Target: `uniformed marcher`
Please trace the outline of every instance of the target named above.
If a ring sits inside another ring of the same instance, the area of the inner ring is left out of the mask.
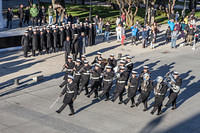
[[[172,76],[171,74],[171,80],[169,84],[168,85],[170,89],[169,99],[166,105],[165,106],[167,107],[172,104],[172,110],[175,110],[176,108],[176,100],[178,96],[179,91],[180,93],[180,88],[182,84],[182,80],[179,76],[179,73],[178,72],[174,72]]]
[[[46,44],[45,35],[42,29],[40,31],[40,41],[39,50],[40,56],[42,53],[44,48],[45,49],[46,48],[45,45]]]
[[[100,82],[101,74],[102,70],[101,69],[101,65],[96,63],[94,68],[95,69],[91,70],[91,89],[87,97],[89,97],[94,93],[95,93],[95,97],[93,98],[97,98],[98,96],[98,88],[99,88],[101,83]]]
[[[144,65],[143,70],[140,74],[139,77],[139,79],[140,85],[143,81],[144,74],[146,74],[146,73],[150,75],[149,67],[147,66],[145,66]],[[139,88],[139,92],[141,92],[141,88]]]
[[[77,55],[78,55],[80,47],[79,49],[79,43],[78,34],[74,34],[74,37],[72,43],[72,49],[73,59],[76,60],[77,59]]]
[[[81,64],[84,65],[84,61],[86,60],[86,56],[84,55],[82,55],[81,58]]]
[[[71,43],[70,38],[71,37],[67,36],[65,42],[64,40],[64,45],[65,57],[65,61],[66,63],[69,55],[70,55],[71,51]]]
[[[137,107],[140,103],[143,103],[144,104],[144,108],[143,111],[147,111],[147,107],[148,97],[149,97],[151,92],[153,88],[153,84],[151,80],[150,79],[150,75],[147,73],[146,72],[143,76],[143,79],[140,85],[140,88],[141,92],[139,98],[138,97],[138,102],[136,104]]]
[[[60,38],[60,50],[63,50],[64,42],[66,39],[66,34],[63,27],[61,27],[59,32]]]
[[[123,94],[125,90],[126,81],[128,74],[125,70],[125,67],[120,67],[119,74],[117,77],[116,83],[116,87],[114,93],[114,95],[112,99],[113,102],[119,97],[120,102],[117,104],[122,104],[123,102]]]
[[[61,89],[64,85],[65,87],[60,95],[61,98],[64,94],[65,96],[63,100],[63,105],[55,112],[60,113],[61,113],[67,105],[69,105],[71,113],[68,115],[70,116],[75,114],[73,106],[73,102],[74,102],[77,96],[77,88],[76,83],[73,82],[73,76],[69,75],[68,74],[67,82],[64,82],[61,86],[60,84]]]
[[[124,104],[127,104],[131,99],[131,106],[129,107],[135,107],[135,100],[134,99],[136,95],[137,89],[138,91],[139,80],[137,76],[137,72],[136,71],[132,71],[132,75],[129,80],[128,83],[128,97],[125,101],[124,99]]]
[[[108,101],[110,96],[110,94],[109,94],[113,84],[113,79],[115,75],[116,74],[112,71],[112,67],[110,66],[106,66],[106,70],[103,74],[103,87],[102,85],[103,90],[102,88],[103,92],[99,95],[99,98],[103,98],[105,95],[106,97],[105,101]]]
[[[81,85],[79,93],[80,94],[85,87],[85,95],[88,95],[89,90],[88,92],[88,86],[90,79],[90,72],[91,66],[90,66],[88,61],[86,59],[84,62],[84,66],[82,67],[80,71],[81,75],[81,81],[80,79],[81,83],[80,82]]]
[[[133,62],[131,60],[132,57],[131,56],[127,56],[126,59],[125,67],[126,67],[129,73],[131,73],[131,72],[133,68]]]
[[[29,46],[29,40],[28,31],[25,31],[25,33],[22,37],[21,42],[21,44],[23,48],[24,53],[24,57],[27,57],[28,56],[28,52],[30,47]]]
[[[102,53],[101,52],[97,52],[97,55],[94,59],[92,63],[93,64],[98,63],[98,61],[101,57],[102,59]]]
[[[59,36],[57,29],[55,27],[53,30],[53,52],[57,52],[57,48],[59,48],[59,41],[58,34]]]
[[[53,49],[53,42],[52,44],[53,37],[50,29],[48,28],[47,27],[46,39],[47,37],[47,42],[46,53],[49,53],[51,49],[52,47]]]
[[[33,30],[32,39],[32,54],[33,56],[37,55],[35,54],[36,50],[38,50],[39,41],[38,34],[36,30],[36,29]]]
[[[112,71],[113,69],[113,68],[117,66],[117,61],[114,57],[114,53],[113,55],[112,53],[108,59],[108,65],[112,67]]]
[[[65,72],[64,80],[66,80],[68,76],[69,75],[73,75],[73,71],[75,64],[73,61],[71,56],[68,56],[68,59],[66,64],[64,65],[66,69],[66,74]]]
[[[162,76],[158,76],[156,80],[156,84],[154,86],[154,92],[155,98],[154,107],[152,111],[151,112],[152,116],[157,110],[157,115],[160,115],[161,114],[162,104],[165,98],[166,93],[168,88],[167,84],[164,82],[163,83],[163,78]]]
[[[78,93],[80,90],[79,88],[81,76],[80,69],[82,68],[81,61],[82,60],[77,59],[75,64],[74,71],[74,81],[77,85],[77,87]]]

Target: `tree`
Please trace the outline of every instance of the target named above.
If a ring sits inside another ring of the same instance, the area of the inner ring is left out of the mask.
[[[121,14],[122,13],[125,13],[126,17],[126,23],[129,27],[130,26],[134,24],[134,19],[137,14],[139,6],[139,4],[140,0],[116,0],[116,2],[118,5],[120,9]],[[133,13],[132,7],[134,6],[135,8],[135,12]]]

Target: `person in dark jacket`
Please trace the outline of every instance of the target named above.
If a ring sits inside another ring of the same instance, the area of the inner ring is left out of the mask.
[[[165,106],[167,107],[172,104],[172,110],[175,110],[176,108],[176,100],[178,96],[179,91],[180,93],[180,88],[182,84],[182,78],[180,77],[178,72],[174,72],[173,75],[173,77],[174,81],[171,81],[171,83],[169,87],[170,89],[169,99],[166,105]]]
[[[30,17],[30,7],[27,6],[24,12],[25,13],[24,18],[24,24],[25,24],[29,25]]]
[[[45,47],[46,43],[46,39],[45,41],[46,36],[43,30],[41,28],[40,33],[40,40],[39,53],[42,54],[44,53],[42,53],[45,48],[46,50],[46,45]]]
[[[88,95],[89,91],[88,90],[88,86],[90,79],[90,72],[89,72],[91,68],[91,66],[90,66],[88,61],[86,59],[84,62],[84,66],[82,67],[80,71],[81,75],[81,78],[80,83],[81,81],[80,85],[81,83],[79,94],[81,93],[84,88],[85,88],[85,95]]]
[[[60,49],[59,47],[60,51],[63,50],[64,42],[66,39],[66,34],[63,27],[61,27],[59,33],[60,37],[60,41],[59,45],[60,43]]]
[[[150,75],[147,73],[146,72],[143,76],[143,79],[140,85],[140,88],[141,92],[139,97],[138,99],[138,103],[137,101],[136,106],[139,106],[140,103],[143,103],[144,104],[144,108],[143,111],[147,111],[147,108],[148,104],[147,106],[148,98],[149,97],[151,92],[153,88],[153,84],[151,80],[150,79]]]
[[[46,39],[47,37],[47,43],[46,52],[48,55],[53,45],[52,42],[52,37],[53,37],[51,32],[49,28],[47,28]]]
[[[171,30],[169,25],[168,28],[166,31],[166,44],[170,42],[171,38]]]
[[[126,80],[128,76],[128,74],[126,70],[125,71],[125,67],[120,67],[119,71],[119,75],[117,77],[116,83],[116,87],[114,93],[114,95],[112,99],[113,103],[119,96],[119,103],[117,104],[122,104],[123,102],[123,94],[125,90]]]
[[[35,53],[37,49],[38,51],[39,39],[36,29],[33,30],[32,39],[32,54],[33,56],[37,55]]]
[[[103,74],[103,88],[102,86],[103,90],[102,88],[103,92],[99,95],[99,98],[103,98],[105,95],[106,97],[105,101],[108,101],[110,96],[110,94],[109,94],[112,87],[113,81],[113,77],[114,79],[115,74],[112,70],[112,66],[106,66],[106,70]]]
[[[67,36],[65,41],[64,42],[65,58],[65,62],[67,62],[68,56],[70,55],[71,49],[71,43],[70,38],[71,37]]]
[[[57,52],[57,48],[60,47],[57,45],[59,45],[58,41],[59,43],[58,34],[59,36],[57,29],[55,27],[53,30],[53,51],[54,53]]]
[[[97,52],[97,56],[96,56],[91,64],[99,63],[98,62],[101,57],[102,59],[102,53],[101,52]]]
[[[22,37],[21,42],[22,48],[23,46],[24,55],[25,59],[27,57],[30,46],[29,48],[29,40],[28,31],[25,31],[25,33]]]
[[[113,68],[117,66],[117,61],[114,57],[114,54],[111,54],[107,61],[108,61],[108,65],[112,67],[112,71],[113,69]]]
[[[92,24],[89,25],[88,34],[88,46],[92,46],[93,45],[94,33],[94,29]]]
[[[68,75],[73,75],[74,68],[75,64],[73,61],[71,56],[68,56],[68,59],[65,65],[64,66],[66,69],[66,71],[63,79],[66,80]]]
[[[80,50],[79,45],[79,41],[78,34],[74,34],[73,40],[72,43],[72,49],[73,59],[76,60],[77,58],[78,52],[79,54],[79,48]]]
[[[158,76],[156,80],[156,84],[154,86],[154,92],[155,98],[154,107],[152,111],[151,112],[152,116],[157,110],[157,115],[160,115],[161,113],[162,104],[165,98],[166,93],[168,88],[167,84],[164,82],[163,81],[163,77],[159,76]]]
[[[77,59],[75,63],[74,72],[74,81],[77,85],[77,90],[79,93],[80,90],[80,86],[79,88],[80,84],[81,75],[80,71],[82,67],[81,62],[81,60]]]
[[[13,13],[11,8],[8,8],[7,13],[7,28],[13,29],[12,28],[12,23]]]
[[[86,48],[86,40],[85,33],[83,32],[81,32],[81,36],[79,38],[79,51],[80,55],[79,57],[80,59],[83,53],[84,55],[86,51],[85,46]]]
[[[24,15],[24,8],[23,10],[24,7],[22,3],[19,8],[19,11],[18,11],[20,22],[19,23],[19,27],[22,27],[23,23]]]
[[[125,100],[124,101],[125,106],[131,99],[131,107],[130,105],[131,109],[133,107],[135,107],[135,100],[134,99],[136,95],[136,93],[138,89],[139,84],[139,80],[137,76],[137,72],[136,71],[132,71],[132,75],[129,80],[128,85],[128,98]]]
[[[96,62],[94,69],[92,70],[91,71],[91,89],[88,95],[87,94],[88,99],[94,92],[95,94],[94,98],[97,98],[98,96],[98,89],[100,85],[100,78],[102,70],[99,68],[101,67],[99,63],[98,65]]]
[[[60,86],[61,88],[65,86],[65,87],[61,93],[60,96],[61,98],[64,94],[65,96],[63,100],[63,105],[55,112],[60,113],[61,113],[67,105],[69,105],[71,113],[68,115],[70,116],[75,114],[73,106],[73,102],[74,102],[77,96],[77,88],[76,83],[72,80],[74,79],[73,76],[69,75],[66,82],[65,80]]]

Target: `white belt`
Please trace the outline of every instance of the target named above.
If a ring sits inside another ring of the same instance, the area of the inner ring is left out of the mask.
[[[91,77],[91,79],[99,79],[101,77]]]
[[[135,86],[129,86],[132,87],[137,87]]]
[[[85,75],[90,75],[90,73],[82,73]]]
[[[113,81],[108,79],[103,79],[103,81],[109,82]]]
[[[67,69],[67,71],[73,71],[73,69]]]
[[[79,73],[75,73],[75,75],[82,75]]]
[[[75,92],[73,91],[67,91],[67,93],[71,94]]]
[[[125,83],[127,81],[118,81],[118,83]]]

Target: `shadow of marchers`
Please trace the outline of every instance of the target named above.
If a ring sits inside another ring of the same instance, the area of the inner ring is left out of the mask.
[[[199,133],[200,129],[199,122],[200,124],[200,113],[198,113],[189,118],[185,120],[180,122],[181,123],[176,123],[178,124],[171,126],[173,127],[170,127],[165,130],[154,132],[155,133]]]
[[[161,115],[151,121],[144,127],[142,129],[139,133],[153,133],[153,130],[161,123],[164,118],[165,118],[166,114],[162,115]]]
[[[76,114],[86,109],[95,104],[99,103],[101,100],[97,99],[93,99],[91,103],[86,105],[82,107],[77,110],[76,110],[75,114]]]

